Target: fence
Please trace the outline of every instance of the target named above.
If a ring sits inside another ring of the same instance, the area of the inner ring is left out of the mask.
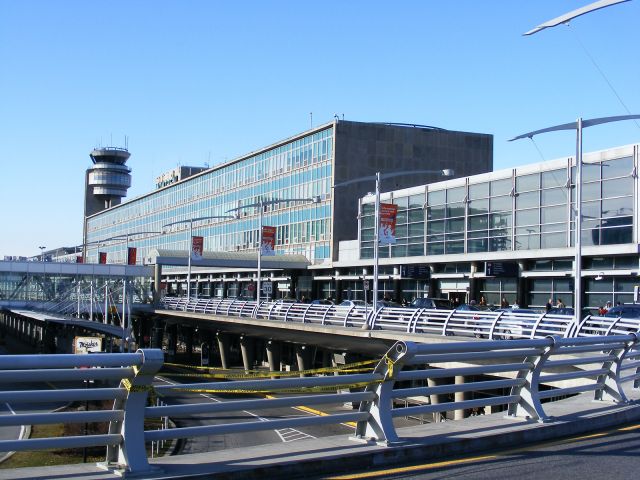
[[[1,426],[83,422],[109,422],[109,434],[68,437],[0,441],[0,451],[13,451],[96,446],[107,446],[105,468],[139,474],[149,470],[146,443],[189,437],[356,422],[356,438],[387,444],[401,440],[392,420],[397,417],[500,406],[512,417],[551,421],[545,412],[542,400],[593,391],[594,400],[628,401],[622,386],[632,382],[634,388],[639,388],[640,366],[637,334],[576,338],[550,337],[530,340],[471,342],[440,345],[399,342],[391,348],[371,373],[314,376],[308,377],[153,386],[152,382],[164,362],[161,350],[143,350],[130,354],[51,355],[0,356],[0,382],[14,386],[27,382],[100,380],[120,382],[118,388],[70,389],[61,384],[58,390],[0,391],[0,401],[28,403],[114,399],[112,410],[56,413],[29,413],[0,417]],[[341,404],[359,402],[357,411],[305,417],[297,416],[265,421],[260,416],[249,421],[145,431],[144,418],[173,417],[284,407]],[[197,397],[202,390],[222,392],[272,392],[276,398],[227,400],[217,403],[201,403]],[[165,402],[175,395],[194,395],[193,403],[178,405],[153,405],[149,398],[151,394],[161,396]],[[406,400],[417,395],[435,400],[423,405],[398,408],[399,400]],[[462,377],[463,381],[444,385],[437,380]],[[292,389],[308,393],[288,396]],[[423,435],[430,435],[426,424]],[[454,401],[442,401],[451,395]]]
[[[617,335],[638,332],[640,328],[640,319],[613,317],[588,316],[578,322],[574,316],[556,314],[552,312],[534,313],[511,311],[469,311],[381,307],[375,312],[370,308],[349,306],[296,303],[262,302],[257,306],[255,301],[228,299],[187,299],[183,297],[165,297],[160,304],[163,309],[188,312],[256,318],[274,321],[373,329],[411,333],[425,333],[449,336],[473,337],[494,340],[543,338],[550,335],[558,335],[566,338],[599,335]]]

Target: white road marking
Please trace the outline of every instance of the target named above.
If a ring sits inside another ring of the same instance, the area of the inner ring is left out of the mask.
[[[316,437],[292,428],[287,428],[285,429],[275,429],[274,432],[276,433],[283,443],[291,442],[293,441],[311,438],[316,438]],[[242,412],[252,416],[256,418],[260,421],[267,422],[271,420],[260,416],[259,415],[249,411],[243,410]],[[221,400],[220,400],[206,393],[200,393],[199,395],[220,404]],[[171,385],[178,385],[178,384],[162,377],[156,377],[157,379],[165,382]]]
[[[25,431],[26,426],[24,425],[22,425],[20,431],[19,438],[22,439]],[[16,413],[12,408],[9,403],[5,403],[5,404],[11,413],[12,415],[16,415]]]

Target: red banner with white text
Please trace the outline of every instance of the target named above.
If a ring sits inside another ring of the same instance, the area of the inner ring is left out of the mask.
[[[276,227],[268,226],[263,226],[262,231],[262,237],[260,251],[261,255],[266,256],[271,256],[275,255],[275,247]]]
[[[395,244],[396,242],[396,223],[398,206],[394,204],[390,204],[380,203],[380,215],[379,238],[380,245]]]

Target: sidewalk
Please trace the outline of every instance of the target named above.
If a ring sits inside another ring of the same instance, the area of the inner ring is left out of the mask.
[[[308,477],[325,473],[339,473],[344,475],[355,469],[362,469],[374,464],[378,467],[413,461],[441,460],[446,457],[474,452],[504,448],[602,429],[629,422],[640,421],[640,391],[635,390],[630,395],[631,403],[624,405],[592,401],[592,394],[585,394],[550,404],[545,404],[548,413],[559,420],[543,423],[507,418],[501,413],[471,417],[461,421],[451,421],[398,429],[403,443],[389,447],[359,443],[344,436],[338,436],[189,455],[182,455],[152,459],[151,464],[159,470],[137,477],[148,479],[252,479]],[[100,470],[93,464],[1,470],[0,479],[13,479],[100,480],[117,478],[114,474]]]

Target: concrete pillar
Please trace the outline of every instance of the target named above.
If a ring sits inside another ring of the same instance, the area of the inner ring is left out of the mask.
[[[228,334],[221,332],[217,332],[216,336],[219,348],[221,365],[223,369],[229,369],[230,353],[230,340]]]
[[[163,344],[163,339],[164,331],[162,322],[160,318],[158,317],[153,319],[153,325],[151,331],[151,348],[161,349]]]
[[[253,369],[255,361],[254,348],[255,350],[255,343],[254,339],[244,336],[240,336],[240,344],[243,363],[244,368],[246,372]]]
[[[403,296],[401,285],[401,280],[399,279],[394,279],[392,280],[393,288],[393,300],[401,304]]]
[[[335,297],[335,303],[337,304],[341,303],[343,299],[342,288],[342,281],[338,279],[334,279]]]
[[[462,420],[468,416],[466,409],[457,409],[454,413],[454,420]],[[455,402],[461,402],[466,400],[466,392],[455,392]],[[455,385],[464,385],[465,381],[465,376],[455,376]]]
[[[529,297],[528,279],[523,277],[522,273],[526,268],[526,261],[519,261],[518,264],[517,292],[516,297],[517,302],[520,307],[524,307],[528,306],[529,302]]]
[[[170,324],[166,326],[167,334],[168,345],[167,354],[168,358],[172,360],[175,358],[177,350],[177,324]]]
[[[441,295],[436,295],[438,288],[438,280],[432,277],[435,272],[435,268],[432,264],[429,268],[430,268],[430,273],[428,283],[429,287],[428,289],[429,293],[429,297],[436,297]]]
[[[471,274],[469,280],[469,290],[468,294],[469,297],[467,301],[469,303],[474,299],[478,304],[480,299],[480,294],[478,281],[475,277],[476,272],[478,274],[479,262],[471,262]]]
[[[443,394],[431,394],[430,397],[430,403],[433,405],[441,404],[446,402],[447,396]],[[446,379],[440,378],[428,378],[428,387],[434,387],[447,384]],[[433,422],[436,423],[446,420],[446,412],[434,412],[433,415]]]
[[[313,348],[308,345],[295,345],[296,357],[299,371],[309,370],[311,368],[311,364]],[[301,376],[305,376],[302,373]]]
[[[281,369],[281,343],[273,340],[266,341],[266,349],[269,368],[270,372],[279,372]]]
[[[156,264],[154,268],[154,285],[152,295],[153,306],[156,308],[158,307],[161,297],[161,289],[160,291],[161,278],[162,264]]]
[[[195,332],[193,327],[189,326],[181,326],[181,330],[185,343],[186,363],[191,363],[193,353],[194,337]]]

